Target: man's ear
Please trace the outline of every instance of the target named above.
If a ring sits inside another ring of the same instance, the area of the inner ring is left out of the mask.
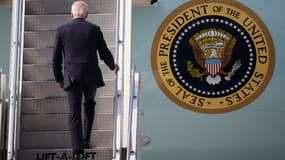
[[[71,18],[73,19],[73,17],[74,17],[72,13],[70,13]]]

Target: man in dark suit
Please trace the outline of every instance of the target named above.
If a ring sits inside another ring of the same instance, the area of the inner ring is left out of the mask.
[[[98,62],[97,51],[100,57],[110,69],[116,72],[119,70],[119,66],[114,63],[114,59],[107,46],[100,28],[96,25],[85,20],[88,15],[88,7],[86,3],[82,1],[76,1],[72,4],[71,11],[72,21],[59,27],[56,35],[53,54],[53,68],[55,79],[59,86],[65,90],[67,94],[70,112],[69,115],[69,122],[71,133],[71,138],[73,153],[76,155],[82,154],[84,149],[89,147],[90,136],[94,117],[95,103],[94,98],[97,88],[104,86],[103,78]],[[84,117],[83,130],[82,132],[81,111],[82,95],[84,95]],[[64,63],[64,75],[62,69],[62,63]]]

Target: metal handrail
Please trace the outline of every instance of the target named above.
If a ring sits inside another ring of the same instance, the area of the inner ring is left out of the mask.
[[[10,72],[9,87],[10,91],[9,104],[9,118],[8,131],[7,154],[7,160],[15,160],[16,158],[18,143],[17,139],[19,134],[18,130],[20,103],[21,93],[20,88],[21,88],[22,58],[22,48],[23,43],[22,39],[23,35],[23,22],[24,6],[25,0],[13,0],[12,3],[12,8],[13,8],[12,12],[11,43]]]
[[[119,71],[116,81],[116,97],[115,114],[114,129],[114,133],[113,159],[117,160],[126,158],[127,151],[128,135],[127,136],[129,125],[128,126],[129,118],[129,109],[130,104],[129,104],[131,96],[130,94],[131,90],[130,83],[131,85],[130,77],[131,79],[131,10],[131,6],[132,2],[128,0],[117,0],[117,20],[116,39],[117,55],[116,53],[118,63],[121,67],[120,73]]]
[[[4,154],[5,145],[6,121],[6,110],[7,112],[6,103],[6,76],[7,75],[3,74],[1,67],[0,69],[0,152],[0,159],[3,158]]]
[[[133,97],[131,97],[130,100],[129,112],[128,131],[127,136],[128,134],[128,139],[127,156],[127,160],[130,160],[130,155],[132,151],[132,134],[133,118],[133,108],[134,110],[133,101]],[[135,81],[134,74],[135,72],[133,68],[131,75],[131,87],[132,89],[130,95],[134,96],[134,91]]]
[[[113,159],[120,159],[119,154],[120,156],[119,152],[121,145],[121,119],[122,99],[122,78],[123,62],[122,58],[123,52],[122,48],[123,36],[123,19],[122,10],[123,4],[121,0],[117,0],[117,8],[116,27],[116,59],[115,57],[116,62],[121,68],[118,72],[116,77],[115,84],[115,95],[114,102],[115,100],[114,111],[114,119],[113,138]]]
[[[130,108],[129,121],[128,140],[128,145],[127,156],[127,160],[136,160],[137,158],[137,138],[138,120],[139,106],[140,88],[141,84],[140,83],[140,73],[136,72],[133,69],[132,74],[132,82],[131,87],[132,89],[131,94],[132,96],[130,100]]]

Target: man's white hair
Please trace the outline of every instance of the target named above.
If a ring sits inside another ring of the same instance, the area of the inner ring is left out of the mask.
[[[77,1],[73,2],[71,9],[71,13],[77,16],[83,16],[87,14],[88,12],[88,5],[83,1]]]

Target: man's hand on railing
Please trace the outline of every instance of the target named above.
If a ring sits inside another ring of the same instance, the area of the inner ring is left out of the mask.
[[[64,81],[59,82],[57,83],[60,88],[63,89],[64,87]]]
[[[114,71],[117,75],[117,73],[120,69],[120,66],[117,64],[115,64],[114,67],[115,67]]]

